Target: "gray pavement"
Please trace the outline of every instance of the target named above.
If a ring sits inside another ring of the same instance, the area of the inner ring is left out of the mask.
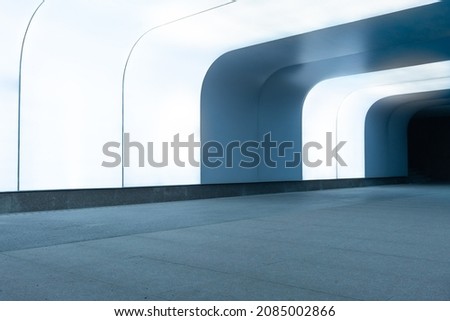
[[[397,185],[201,200],[125,206],[0,215],[0,300],[450,300],[450,185]]]

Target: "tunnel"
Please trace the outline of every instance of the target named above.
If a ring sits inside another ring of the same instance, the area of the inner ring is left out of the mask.
[[[414,179],[429,182],[446,182],[450,181],[450,170],[449,166],[450,162],[450,109],[450,101],[447,99],[434,100],[427,102],[429,105],[415,114],[411,119],[408,126],[408,159],[409,175]]]
[[[419,110],[426,107],[417,104],[415,100],[425,100],[450,87],[450,80],[446,77],[450,52],[450,41],[448,31],[450,26],[448,1],[440,3],[346,24],[231,51],[218,58],[210,68],[204,79],[201,97],[201,142],[214,141],[226,146],[232,141],[251,141],[262,142],[267,134],[276,142],[292,142],[293,147],[280,154],[272,150],[271,159],[282,164],[284,159],[293,159],[295,153],[302,153],[304,145],[312,141],[324,146],[327,132],[331,133],[334,145],[342,138],[347,144],[343,147],[348,165],[344,167],[336,163],[312,168],[304,165],[295,167],[281,166],[274,167],[262,162],[250,169],[239,166],[246,155],[233,154],[233,166],[201,167],[201,183],[253,182],[406,176],[419,160],[414,150],[407,145],[419,140],[413,133],[418,126],[427,126]]]

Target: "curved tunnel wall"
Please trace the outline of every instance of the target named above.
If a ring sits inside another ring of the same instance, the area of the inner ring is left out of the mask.
[[[436,62],[450,59],[450,22],[448,18],[450,12],[448,2],[442,2],[437,4],[361,21],[275,41],[230,52],[222,56],[212,65],[205,78],[202,90],[201,105],[201,138],[203,143],[211,140],[220,142],[224,146],[234,140],[255,140],[261,142],[265,134],[270,132],[274,141],[293,141],[294,147],[289,153],[300,152],[303,145],[302,136],[302,105],[309,91],[319,82],[330,78]],[[249,169],[239,167],[239,162],[246,158],[234,152],[233,166],[228,168],[223,165],[217,168],[201,167],[201,183],[250,182],[254,181],[299,180],[303,178],[301,166],[296,168],[288,168],[281,166],[273,168],[262,163],[257,167]],[[389,176],[398,170],[378,170],[369,169],[368,175]],[[291,155],[287,154],[285,159],[289,159]]]
[[[450,94],[450,90],[440,90],[431,92],[392,96],[378,101],[369,111],[366,117],[365,124],[365,141],[366,177],[379,177],[402,176],[408,175],[408,126],[412,118],[421,111],[440,106],[444,106],[448,105]]]

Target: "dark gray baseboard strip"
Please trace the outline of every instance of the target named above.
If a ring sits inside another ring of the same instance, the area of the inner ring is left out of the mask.
[[[408,182],[407,177],[390,177],[386,178],[347,179],[331,180],[295,181],[246,183],[230,184],[195,185],[146,187],[126,188],[96,189],[60,190],[32,191],[12,192],[0,193],[0,214],[11,213],[68,209],[124,205],[176,201],[250,195],[307,191],[327,189],[373,186],[378,185],[403,184]]]

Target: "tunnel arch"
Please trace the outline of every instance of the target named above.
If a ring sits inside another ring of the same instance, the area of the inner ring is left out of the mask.
[[[438,90],[421,93],[416,93],[387,97],[376,102],[367,114],[365,122],[365,159],[366,177],[375,177],[408,176],[408,125],[413,117],[418,113],[432,106],[440,105],[448,105],[450,98],[450,90]]]
[[[275,140],[289,140],[295,143],[294,152],[299,152],[303,143],[302,130],[302,106],[308,92],[318,83],[332,77],[338,77],[441,61],[450,59],[449,37],[446,31],[450,26],[447,16],[450,12],[448,3],[437,4],[321,30],[257,45],[228,52],[217,59],[207,72],[203,83],[201,97],[201,139],[203,143],[212,140],[225,145],[233,140],[254,140],[261,141],[261,136],[270,131]],[[239,168],[238,164],[243,158],[236,155],[232,168],[219,167],[214,169],[201,166],[201,183],[212,183],[248,182],[305,179],[302,169],[270,168],[261,164],[252,170]],[[389,32],[394,29],[403,31],[396,33]],[[434,28],[433,33],[429,32],[431,24]],[[361,40],[358,44],[354,41],[355,37]]]

